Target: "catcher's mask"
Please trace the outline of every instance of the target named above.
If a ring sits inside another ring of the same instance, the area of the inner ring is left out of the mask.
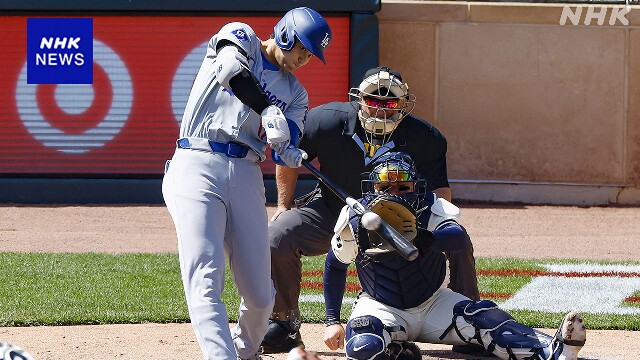
[[[388,194],[400,196],[412,206],[415,211],[421,207],[420,203],[426,193],[426,181],[419,177],[415,164],[409,155],[403,152],[389,152],[381,156],[372,163],[373,170],[368,174],[368,178],[361,182],[362,193],[364,198],[372,197],[376,197],[382,194]]]
[[[408,85],[403,82],[399,73],[387,67],[377,67],[366,72],[363,80],[357,88],[351,88],[349,92],[350,101],[357,103],[358,116],[369,143],[373,144],[375,139],[384,144],[389,141],[391,135],[403,118],[413,110],[415,103],[415,96],[409,93]]]
[[[373,163],[373,169],[368,175],[368,179],[362,181],[363,198],[367,207],[382,218],[409,241],[413,241],[417,235],[417,219],[418,211],[426,193],[426,182],[419,178],[415,165],[408,154],[401,152],[391,152],[383,155]],[[381,261],[399,255],[388,243],[375,232],[362,229],[359,231],[366,231],[368,236],[364,238],[358,238],[359,244],[374,261]]]

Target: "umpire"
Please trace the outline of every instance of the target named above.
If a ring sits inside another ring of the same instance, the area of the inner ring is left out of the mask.
[[[428,191],[432,191],[440,198],[451,200],[446,164],[447,143],[445,137],[431,124],[410,115],[415,103],[415,96],[409,92],[399,73],[386,67],[377,67],[367,71],[361,84],[349,92],[351,102],[336,102],[323,105],[310,110],[299,147],[307,153],[310,161],[317,158],[320,165],[320,171],[353,197],[358,198],[361,193],[361,174],[371,170],[370,165],[376,158],[390,151],[400,151],[409,154],[415,162],[418,171],[427,181]],[[294,202],[293,196],[299,170],[277,165],[276,172],[276,181],[278,192],[277,210],[270,222],[269,233],[271,244],[272,277],[276,290],[276,301],[269,323],[269,330],[262,343],[263,353],[287,352],[295,347],[303,345],[299,330],[301,323],[298,299],[300,294],[302,271],[301,256],[319,256],[328,252],[339,212],[345,203],[321,182],[313,192]],[[448,254],[450,278],[449,288],[474,300],[479,299],[472,246],[467,252]],[[469,349],[455,349],[463,352]]]

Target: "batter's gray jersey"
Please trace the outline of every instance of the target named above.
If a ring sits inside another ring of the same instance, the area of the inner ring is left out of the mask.
[[[246,144],[259,155],[261,160],[265,160],[266,136],[261,124],[261,116],[240,101],[229,89],[225,89],[216,79],[217,57],[216,47],[219,42],[224,40],[232,42],[244,50],[247,55],[249,71],[256,76],[272,104],[279,106],[287,119],[295,122],[299,129],[303,132],[308,108],[308,94],[295,76],[291,73],[280,70],[264,59],[261,49],[261,41],[249,25],[237,21],[226,25],[210,39],[205,58],[196,77],[181,123],[180,137],[199,137],[226,143],[232,141]]]

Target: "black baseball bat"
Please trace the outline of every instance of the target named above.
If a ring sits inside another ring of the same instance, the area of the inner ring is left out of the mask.
[[[405,238],[396,230],[382,219],[381,220],[380,226],[374,230],[377,234],[387,241],[397,252],[407,260],[412,261],[416,259],[419,253],[418,249],[410,242]],[[352,210],[361,216],[370,211],[359,202],[339,187],[310,163],[309,161],[303,159],[302,164],[306,168],[320,181],[330,189],[349,206]]]

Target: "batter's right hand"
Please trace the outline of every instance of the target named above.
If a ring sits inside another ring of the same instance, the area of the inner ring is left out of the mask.
[[[343,349],[345,340],[345,332],[344,327],[340,324],[335,324],[326,326],[323,339],[328,348],[332,350],[337,350],[338,348]]]
[[[288,147],[278,154],[281,159],[288,167],[295,168],[300,168],[303,159],[307,159],[308,156],[306,152],[290,144]]]

